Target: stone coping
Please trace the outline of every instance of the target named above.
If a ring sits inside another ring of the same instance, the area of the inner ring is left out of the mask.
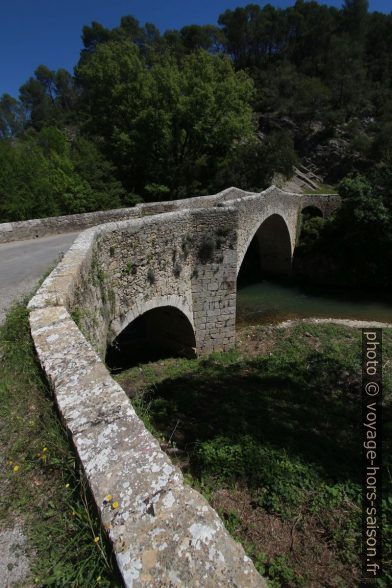
[[[125,208],[94,212],[43,218],[23,221],[0,223],[0,243],[35,238],[39,238],[51,235],[82,230],[101,224],[142,216],[146,214],[153,214],[173,210],[193,208],[211,205],[216,201],[245,195],[254,194],[234,187],[230,187],[214,195],[192,197],[180,200],[175,200],[150,203],[141,203],[131,208]]]

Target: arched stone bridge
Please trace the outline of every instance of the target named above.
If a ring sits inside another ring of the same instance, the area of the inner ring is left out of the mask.
[[[340,203],[337,195],[302,195],[286,193],[273,187],[260,194],[248,193],[232,188],[214,196],[200,197],[174,202],[145,205],[132,210],[140,215],[130,220],[102,225],[81,234],[63,262],[52,276],[53,283],[51,289],[62,293],[62,283],[67,282],[67,297],[64,301],[95,348],[103,355],[107,347],[132,321],[149,311],[143,328],[148,331],[148,339],[165,338],[167,344],[195,348],[197,353],[231,349],[235,342],[236,291],[237,275],[252,239],[256,238],[259,246],[262,269],[280,275],[286,275],[290,273],[301,211],[308,207],[316,207],[324,217],[331,214]],[[79,264],[70,289],[68,280],[55,276],[67,267],[67,275]],[[164,307],[164,312],[152,314],[152,310]],[[193,328],[189,332],[186,322]]]
[[[340,204],[337,195],[302,195],[286,193],[273,187],[258,195],[231,188],[213,196],[139,206],[127,212],[128,219],[97,226],[83,232],[29,304],[32,333],[39,358],[54,391],[61,415],[70,433],[116,556],[121,575],[126,586],[225,586],[266,586],[240,546],[227,534],[218,516],[199,494],[184,484],[182,477],[138,418],[123,390],[114,382],[102,361],[108,345],[133,325],[136,336],[144,337],[151,345],[155,342],[201,353],[232,348],[235,342],[236,290],[237,275],[250,243],[255,238],[259,247],[262,268],[289,275],[301,211],[308,207],[317,207],[324,216],[330,215]],[[109,493],[121,504],[117,512],[108,508],[102,500]]]

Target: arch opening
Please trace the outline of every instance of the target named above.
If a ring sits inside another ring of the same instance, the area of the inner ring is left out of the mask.
[[[163,306],[145,312],[136,318],[121,332],[107,349],[106,358],[106,365],[115,373],[135,366],[141,363],[145,363],[171,357],[195,357],[196,340],[193,328],[189,320],[181,310],[171,306]]]
[[[308,205],[310,206],[307,206],[301,210],[301,214],[309,218],[310,217],[316,217],[314,216],[322,217],[324,216],[322,210],[316,206],[312,205]]]
[[[289,231],[285,220],[279,214],[273,214],[260,224],[248,247],[238,273],[237,284],[239,288],[257,282],[264,278],[273,277],[278,277],[282,278],[289,277],[291,273],[292,257],[291,241]]]

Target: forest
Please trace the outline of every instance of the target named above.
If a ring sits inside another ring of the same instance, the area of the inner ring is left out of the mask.
[[[221,13],[217,24],[191,25],[161,33],[152,23],[140,24],[133,16],[122,16],[119,26],[111,30],[96,21],[82,28],[82,51],[72,73],[62,69],[52,71],[42,63],[21,87],[18,99],[4,93],[0,99],[0,222],[129,206],[139,202],[175,199],[212,193],[232,185],[257,192],[269,186],[278,177],[289,178],[298,163],[311,161],[325,181],[342,195],[342,207],[333,219],[310,218],[304,223],[298,268],[317,262],[321,281],[327,273],[331,282],[385,288],[392,285],[392,14],[369,13],[367,0],[344,0],[341,10],[312,1],[298,0],[285,10],[254,4]]]

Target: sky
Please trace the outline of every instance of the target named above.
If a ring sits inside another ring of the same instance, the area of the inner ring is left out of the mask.
[[[142,23],[153,22],[162,32],[168,29],[177,29],[188,24],[216,24],[219,15],[226,9],[231,9],[251,3],[256,3],[262,6],[269,2],[253,0],[79,0],[0,0],[0,94],[7,93],[17,97],[19,88],[33,73],[38,65],[44,64],[51,69],[66,68],[71,72],[78,59],[81,46],[81,28],[95,20],[109,28],[117,26],[121,16],[131,14]],[[392,12],[391,0],[370,0],[369,5],[371,11]],[[268,0],[271,5],[281,8],[293,5],[295,0]],[[343,0],[319,0],[320,3],[341,7]]]

